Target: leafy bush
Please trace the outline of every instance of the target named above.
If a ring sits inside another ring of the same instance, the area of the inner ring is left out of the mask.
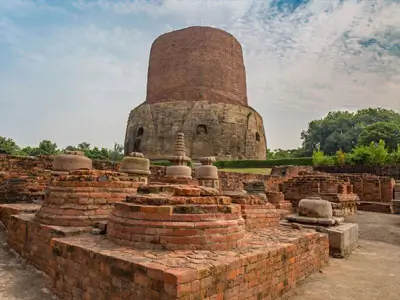
[[[213,164],[221,169],[225,168],[229,169],[244,168],[267,168],[277,166],[287,165],[308,166],[312,166],[313,162],[311,157],[304,157],[302,158],[287,158],[283,159],[265,160],[252,160],[218,161]]]
[[[170,166],[171,164],[171,162],[169,161],[164,160],[160,160],[158,161],[151,161],[151,165],[160,166]]]
[[[388,162],[389,156],[388,150],[386,149],[384,140],[381,140],[377,143],[371,142],[369,146],[357,146],[352,150],[351,155],[351,160],[354,164],[363,165],[367,165],[384,164]]]
[[[339,165],[345,165],[346,161],[346,157],[344,151],[343,153],[342,149],[341,149],[336,152],[336,163]]]
[[[312,161],[314,166],[328,166],[335,165],[337,162],[336,157],[326,156],[323,151],[322,152],[318,146],[318,150],[313,152]]]

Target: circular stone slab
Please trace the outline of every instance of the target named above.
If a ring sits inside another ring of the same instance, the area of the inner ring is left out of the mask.
[[[330,202],[326,200],[319,199],[314,198],[314,199],[301,199],[298,205],[298,212],[299,216],[302,216],[318,218],[332,218],[333,215],[332,206]]]

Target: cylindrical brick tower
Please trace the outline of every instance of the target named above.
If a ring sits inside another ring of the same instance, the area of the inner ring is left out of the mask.
[[[183,132],[185,136],[187,155],[195,159],[206,156],[216,156],[217,160],[240,159],[266,159],[266,141],[262,118],[255,110],[248,106],[247,98],[245,70],[241,45],[231,34],[216,28],[195,26],[164,34],[157,38],[151,47],[149,63],[146,101],[131,111],[128,121],[125,142],[125,154],[132,152],[141,152],[152,159],[162,158],[173,153],[173,148],[176,132]]]
[[[247,106],[246,78],[241,45],[231,34],[221,30],[209,27],[192,27],[160,35],[154,42],[151,48],[148,72],[147,93],[146,104],[170,101],[196,101],[207,100],[213,102],[229,103]]]

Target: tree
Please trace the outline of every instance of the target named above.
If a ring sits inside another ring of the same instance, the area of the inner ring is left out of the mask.
[[[371,142],[375,143],[379,143],[380,140],[383,140],[388,149],[392,151],[397,149],[398,144],[400,144],[400,124],[393,122],[377,122],[365,127],[359,136],[359,145],[364,145],[364,146],[372,144]]]
[[[12,155],[19,155],[20,153],[20,148],[15,142],[13,139],[0,136],[0,153],[2,153]]]
[[[297,148],[299,149],[288,149],[290,150],[277,149],[272,151],[269,149],[267,149],[267,154],[266,152],[267,160],[279,159],[296,158],[304,157],[306,156],[305,151],[301,148]]]
[[[90,150],[90,144],[86,142],[81,142],[83,143],[79,143],[77,146],[78,149],[82,151],[89,150]]]
[[[57,144],[52,142],[48,140],[44,140],[40,142],[38,147],[31,148],[29,146],[23,149],[30,152],[28,153],[27,154],[32,156],[45,155],[55,155],[59,153],[59,150]]]
[[[124,146],[120,144],[114,142],[114,146],[112,151],[111,149],[109,156],[110,160],[117,161],[121,161],[124,156]]]
[[[335,155],[336,151],[341,149],[345,152],[350,152],[358,143],[360,134],[364,131],[366,127],[379,122],[389,122],[400,123],[400,113],[391,110],[380,108],[371,108],[367,109],[358,110],[355,114],[347,111],[339,111],[329,112],[327,116],[319,120],[315,120],[310,122],[307,130],[301,133],[301,137],[303,141],[302,147],[304,150],[306,155],[309,156],[319,147],[328,155]]]

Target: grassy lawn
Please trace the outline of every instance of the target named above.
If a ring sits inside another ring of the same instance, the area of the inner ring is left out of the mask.
[[[234,169],[218,169],[221,171],[228,172],[247,173],[252,174],[256,174],[269,175],[271,171],[271,168],[238,168]]]

